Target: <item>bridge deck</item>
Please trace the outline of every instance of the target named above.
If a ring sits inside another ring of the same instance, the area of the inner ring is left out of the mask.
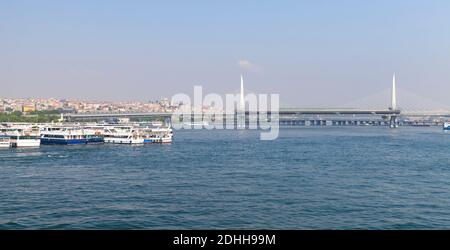
[[[295,109],[292,108],[288,109],[280,109],[279,114],[282,115],[303,115],[301,114],[313,115],[317,114],[318,115],[336,115],[343,114],[341,115],[350,114],[361,115],[365,114],[372,115],[391,115],[400,114],[400,110],[371,110],[349,109]],[[157,113],[149,112],[147,113],[94,113],[72,114],[66,114],[65,117],[70,118],[99,118],[103,117],[107,118],[112,117],[147,117],[153,116],[170,117],[173,113],[165,112],[167,113]],[[223,115],[232,115],[234,114],[229,114],[223,113]],[[255,112],[248,112],[247,110],[246,114],[253,113]]]

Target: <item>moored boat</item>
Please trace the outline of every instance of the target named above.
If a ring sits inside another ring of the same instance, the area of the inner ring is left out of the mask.
[[[143,144],[144,142],[144,138],[140,135],[139,131],[131,127],[124,128],[112,127],[106,127],[103,134],[105,143],[122,144]]]
[[[446,122],[445,124],[444,122],[443,129],[446,130],[450,130],[450,122]]]
[[[172,128],[168,127],[164,127],[148,128],[148,127],[142,129],[142,135],[144,138],[144,143],[168,143],[172,142],[172,138],[173,134],[172,132]]]
[[[10,148],[11,146],[11,144],[10,137],[6,135],[0,134],[0,148]]]
[[[14,127],[3,128],[1,129],[4,134],[9,137],[11,147],[39,147],[40,145],[39,132],[39,128],[37,127],[22,126]]]
[[[41,143],[47,145],[75,145],[80,144],[101,143],[105,142],[102,135],[97,133],[93,130],[74,127],[46,127],[41,133]]]

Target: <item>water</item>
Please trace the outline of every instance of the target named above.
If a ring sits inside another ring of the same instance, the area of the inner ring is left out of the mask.
[[[206,131],[175,131],[174,143],[167,145],[126,146],[122,145],[42,146],[37,149],[12,149],[0,150],[0,229],[171,229],[391,229],[450,228],[450,135],[439,128],[402,128],[394,130],[380,127],[316,128],[283,129],[277,141],[259,141],[259,131]]]

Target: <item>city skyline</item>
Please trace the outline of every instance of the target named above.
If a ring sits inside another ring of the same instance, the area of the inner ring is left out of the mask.
[[[279,93],[282,105],[308,107],[341,106],[350,101],[365,97],[389,88],[393,71],[397,73],[399,95],[404,90],[419,94],[425,98],[450,106],[447,94],[450,90],[450,74],[447,69],[450,63],[450,36],[448,32],[450,3],[442,1],[379,1],[370,4],[353,1],[333,2],[329,1],[307,2],[287,1],[281,2],[257,1],[210,3],[206,1],[155,3],[136,1],[130,4],[113,1],[107,3],[82,1],[73,2],[47,1],[38,2],[6,1],[0,3],[0,30],[6,39],[0,39],[0,73],[1,97],[77,99],[111,101],[145,101],[168,97],[181,92],[191,94],[193,85],[202,85],[207,91],[222,94],[239,92],[239,74],[244,74],[247,89],[260,93]]]

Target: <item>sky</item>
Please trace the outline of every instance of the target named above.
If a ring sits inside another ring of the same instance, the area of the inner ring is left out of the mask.
[[[403,90],[450,107],[450,1],[426,0],[366,1],[348,0],[280,1],[254,0],[202,1],[198,0],[160,1],[121,1],[1,0],[0,5],[0,97],[76,98],[89,100],[146,101],[181,93],[193,95],[193,85],[202,85],[204,93],[234,93],[239,91],[240,74],[244,75],[246,89],[256,93],[278,93],[283,106],[310,107],[324,107],[337,106],[385,91],[391,86],[392,73],[396,72],[398,92]]]

